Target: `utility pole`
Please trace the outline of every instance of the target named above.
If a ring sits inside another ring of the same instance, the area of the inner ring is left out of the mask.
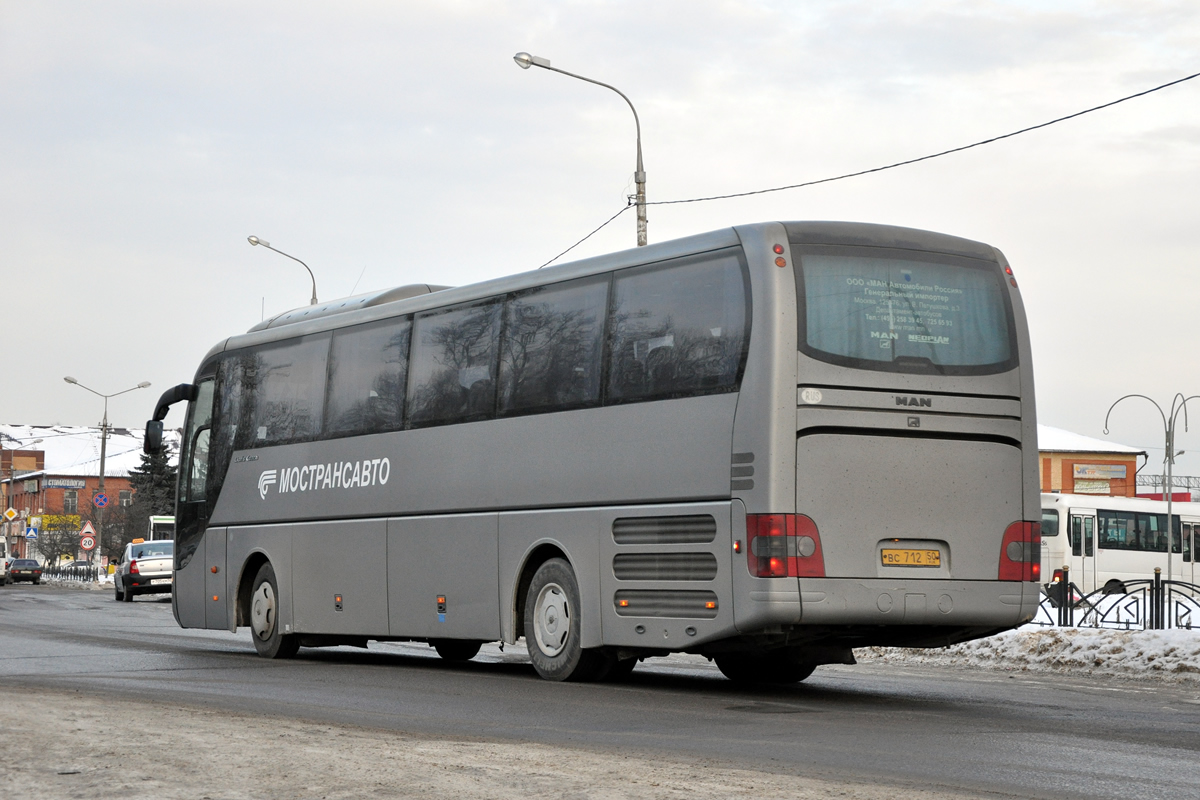
[[[151,384],[147,382],[142,382],[135,386],[119,392],[108,394],[103,394],[88,387],[79,382],[73,377],[68,376],[63,379],[69,384],[76,385],[104,399],[104,412],[101,424],[101,445],[99,467],[98,494],[103,495],[105,488],[105,474],[106,446],[109,428],[107,416],[107,405],[108,399],[137,389],[148,388]],[[97,512],[97,528],[96,532],[97,546],[89,554],[90,561],[94,553],[100,552],[103,539],[103,530],[104,506],[96,506]]]

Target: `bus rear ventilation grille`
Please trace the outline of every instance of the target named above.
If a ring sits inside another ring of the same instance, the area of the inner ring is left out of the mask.
[[[620,553],[613,558],[613,572],[616,580],[643,581],[711,581],[717,576],[718,564],[715,555],[711,553]]]
[[[716,593],[707,591],[665,590],[622,590],[615,593],[614,602],[616,613],[624,617],[649,617],[668,618],[713,619],[718,615],[718,602]]]
[[[686,516],[672,516],[621,518],[614,520],[612,527],[613,538],[617,544],[699,544],[713,542],[716,536],[716,521],[712,515],[688,515]]]

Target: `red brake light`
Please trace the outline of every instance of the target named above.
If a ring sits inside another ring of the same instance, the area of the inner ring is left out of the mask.
[[[1004,534],[999,561],[998,580],[1040,582],[1041,535],[1040,530],[1040,523],[1019,521],[1009,525]]]
[[[773,252],[778,255],[782,255],[784,251],[784,247],[780,244],[775,244],[773,247]]]
[[[140,574],[139,571],[136,560],[132,560],[130,563],[130,574]]]
[[[819,535],[815,523],[808,516],[793,514],[747,514],[747,565],[751,574],[757,577],[825,577],[825,571]]]

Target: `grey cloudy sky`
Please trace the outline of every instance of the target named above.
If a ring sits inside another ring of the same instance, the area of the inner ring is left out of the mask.
[[[459,284],[536,267],[619,210],[633,187],[633,123],[627,107],[611,92],[549,72],[518,69],[511,56],[522,49],[625,90],[641,114],[650,200],[727,193],[803,181],[907,159],[1037,123],[1200,71],[1200,5],[1191,0],[1012,2],[742,2],[711,0],[528,2],[518,0],[415,2],[0,2],[0,272],[6,353],[0,393],[0,422],[95,424],[101,401],[60,379],[68,374],[105,393],[150,380],[155,386],[111,401],[111,420],[140,426],[161,390],[188,379],[210,346],[274,313],[307,303],[310,287],[300,265],[245,242],[252,233],[308,262],[322,299],[412,282]],[[1041,422],[1099,437],[1108,404],[1135,390],[1167,402],[1173,392],[1200,393],[1196,338],[1200,324],[1200,88],[1199,80],[1016,139],[893,172],[747,199],[650,208],[650,241],[767,219],[845,219],[908,225],[979,239],[1002,248],[1014,264],[1031,320]],[[1112,429],[1117,441],[1161,448],[1161,422],[1149,404],[1119,408]],[[580,257],[630,247],[635,239],[631,212],[575,251]],[[1200,407],[1191,433],[1181,437],[1183,473],[1200,474]]]

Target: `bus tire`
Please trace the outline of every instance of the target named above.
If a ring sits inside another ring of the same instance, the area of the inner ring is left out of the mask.
[[[1127,589],[1124,583],[1115,579],[1110,579],[1104,586],[1102,591],[1103,595],[1111,595],[1128,594]]]
[[[761,655],[727,654],[714,657],[719,670],[730,680],[743,685],[772,684],[790,684],[802,681],[811,675],[815,669],[815,665],[792,660],[780,653]]]
[[[299,646],[299,638],[294,634],[283,634],[278,623],[278,613],[280,605],[278,586],[275,574],[270,563],[265,563],[260,568],[254,580],[249,612],[252,638],[257,652],[260,656],[267,658],[289,658],[295,655]]]
[[[454,662],[468,661],[478,654],[482,646],[482,642],[471,640],[433,639],[429,643],[443,660]]]
[[[569,563],[556,557],[543,563],[534,574],[527,593],[524,617],[524,627],[527,649],[532,665],[542,678],[554,681],[594,681],[609,662],[600,649],[584,650],[581,645],[580,595],[577,582]]]

